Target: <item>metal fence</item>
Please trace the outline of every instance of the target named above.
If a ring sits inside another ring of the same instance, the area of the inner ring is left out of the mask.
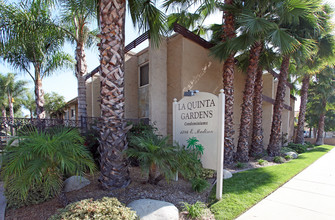
[[[16,135],[20,130],[30,126],[43,129],[53,127],[60,126],[78,128],[84,131],[93,125],[99,123],[100,118],[94,117],[83,117],[79,120],[63,119],[47,119],[25,118],[16,118],[4,117],[0,117],[0,148],[2,149],[6,143],[8,138]]]

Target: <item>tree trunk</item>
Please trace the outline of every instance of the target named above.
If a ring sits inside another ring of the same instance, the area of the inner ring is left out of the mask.
[[[300,106],[299,113],[297,128],[297,133],[295,141],[296,144],[304,144],[304,130],[305,118],[307,103],[308,91],[310,76],[309,74],[306,74],[303,79],[302,83],[302,87],[300,93],[301,98],[301,102]]]
[[[281,142],[281,130],[282,118],[281,120],[283,106],[284,102],[284,99],[286,91],[286,81],[288,76],[288,72],[290,56],[286,55],[283,59],[281,66],[278,82],[276,97],[273,109],[273,117],[271,131],[269,144],[267,150],[269,155],[272,156],[279,156],[280,154]]]
[[[101,137],[99,150],[101,157],[100,165],[101,171],[100,181],[103,188],[107,189],[120,188],[128,186],[130,182],[128,167],[123,152],[127,148],[128,144],[126,139],[126,135],[129,128],[125,126],[127,124],[124,120],[124,33],[125,11],[125,1],[121,0],[109,1],[111,0],[100,0],[99,5],[100,26],[101,32],[100,36],[101,40],[99,47],[100,52],[101,80],[101,114],[102,122],[100,126],[100,133]]]
[[[326,105],[326,101],[323,101],[322,106],[322,110],[323,110],[321,114],[320,115],[318,126],[316,142],[316,145],[323,145],[324,143],[324,138],[323,136],[324,132],[325,118],[326,111],[325,113],[326,109],[325,111]]]
[[[38,76],[38,77],[35,78],[35,95],[36,111],[36,115],[38,119],[45,119],[45,115],[44,104],[45,102],[44,97],[44,93],[42,87],[42,80],[39,78],[39,73],[34,75]],[[35,71],[39,71],[37,70],[35,69]]]
[[[254,93],[255,81],[259,60],[260,55],[262,50],[262,45],[260,42],[256,42],[252,47],[250,51],[249,64],[247,70],[247,77],[243,97],[243,102],[241,106],[242,110],[241,112],[240,131],[237,149],[236,158],[238,161],[245,162],[249,161],[249,141],[251,128],[251,124],[253,109],[253,101]]]
[[[13,102],[11,94],[8,94],[8,99],[9,113],[9,117],[12,119],[14,119],[14,109]]]
[[[255,157],[260,156],[262,155],[264,151],[263,138],[262,115],[263,111],[262,110],[263,99],[262,95],[263,91],[263,69],[260,67],[258,67],[257,72],[255,84],[254,98],[253,105],[253,121],[252,140],[250,152],[250,155]]]
[[[86,57],[84,49],[84,45],[80,44],[77,44],[76,53],[76,75],[78,83],[78,119],[80,120],[87,117],[87,113],[86,92],[86,84],[84,76],[85,75],[87,74],[87,68]]]
[[[223,87],[225,95],[225,119],[224,138],[225,136],[224,143],[224,163],[229,164],[233,163],[235,150],[233,137],[235,132],[234,131],[233,115],[234,95],[234,85],[233,87],[234,77],[235,59],[234,57],[235,53],[232,53],[225,61],[223,67]],[[236,37],[235,28],[235,23],[233,14],[225,12],[223,16],[224,20],[223,29],[224,27],[224,33],[223,40],[235,38]],[[231,5],[233,2],[233,0],[225,0],[225,4]]]

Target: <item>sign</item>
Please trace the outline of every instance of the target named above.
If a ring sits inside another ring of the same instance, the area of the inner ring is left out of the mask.
[[[187,145],[187,140],[192,137],[196,137],[204,148],[204,152],[201,158],[202,164],[204,168],[212,169],[217,171],[217,198],[221,200],[222,194],[222,183],[223,161],[224,122],[224,97],[223,90],[221,90],[219,96],[210,93],[204,92],[195,93],[194,96],[186,96],[178,102],[174,98],[173,107],[173,140],[182,145]]]

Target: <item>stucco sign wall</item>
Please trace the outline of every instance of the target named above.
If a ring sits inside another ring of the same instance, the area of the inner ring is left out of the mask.
[[[201,158],[202,163],[204,168],[212,169],[217,171],[217,177],[222,176],[223,164],[223,151],[224,117],[224,97],[223,90],[221,90],[219,96],[210,93],[204,92],[195,93],[194,96],[186,96],[179,101],[174,98],[173,107],[173,140],[182,145],[187,145],[187,140],[192,137],[196,137],[203,146],[204,148],[204,152]],[[218,178],[218,185],[220,185],[219,180],[221,178]]]

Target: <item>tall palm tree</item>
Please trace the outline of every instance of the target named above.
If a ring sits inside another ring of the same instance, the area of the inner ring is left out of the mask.
[[[297,128],[297,133],[294,142],[298,144],[304,144],[304,135],[305,117],[307,104],[308,92],[310,81],[311,76],[319,72],[327,65],[334,63],[334,55],[335,42],[333,36],[329,34],[332,30],[332,27],[329,21],[330,17],[331,10],[329,10],[329,6],[325,5],[321,8],[320,13],[316,14],[320,17],[320,25],[311,27],[309,32],[307,31],[316,41],[316,45],[315,52],[311,54],[307,58],[307,59],[302,56],[303,58],[300,66],[304,73],[302,77],[302,84],[300,94],[301,99],[299,113]]]
[[[273,110],[273,116],[269,144],[267,149],[269,156],[278,156],[280,153],[281,142],[280,144],[281,130],[282,121],[281,119],[282,111],[284,103],[284,99],[286,91],[286,82],[288,77],[290,60],[292,52],[284,54],[282,61],[278,82],[275,102]],[[313,48],[314,40],[310,38],[310,35],[303,31],[303,26],[305,19],[317,26],[317,17],[316,13],[320,5],[320,1],[315,1],[313,2],[308,2],[304,7],[305,11],[302,12],[303,16],[296,22],[283,24],[282,25],[290,30],[291,34],[297,39],[305,45],[300,48],[306,49],[307,53],[311,51],[308,49]]]
[[[100,145],[100,149],[101,159],[100,163],[101,173],[100,181],[105,189],[126,187],[130,182],[129,174],[126,161],[123,152],[127,147],[126,135],[129,128],[124,120],[124,43],[125,25],[126,1],[122,0],[117,0],[113,1],[107,0],[100,0],[98,5],[99,11],[100,33],[98,36],[101,40],[99,44],[100,55],[101,91],[101,116],[102,120],[100,132],[101,136]],[[165,28],[163,24],[165,20],[164,14],[156,8],[154,1],[140,0],[128,0],[129,8],[134,24],[138,24],[141,29],[149,30],[151,42],[156,42],[155,46],[159,45],[159,35],[164,34]]]
[[[85,47],[90,47],[97,41],[96,38],[97,31],[91,31],[89,27],[90,23],[91,22],[97,19],[97,2],[92,0],[60,0],[62,8],[62,26],[67,35],[67,37],[72,43],[76,45],[75,54],[76,65],[75,66],[75,74],[77,78],[78,88],[78,118],[87,117],[86,89],[85,77],[84,77],[87,73],[87,64],[86,60]]]
[[[10,63],[12,67],[28,74],[33,79],[35,86],[35,90],[36,112],[37,118],[41,119],[45,117],[44,104],[44,93],[42,87],[42,82],[43,78],[49,76],[56,70],[66,66],[70,66],[73,61],[70,55],[60,51],[64,41],[63,36],[61,31],[53,25],[50,16],[50,11],[47,6],[41,0],[37,0],[30,3],[22,4],[7,5],[3,2],[0,2],[0,14],[2,18],[0,25],[1,29],[0,33],[1,51],[0,55],[6,62]]]

